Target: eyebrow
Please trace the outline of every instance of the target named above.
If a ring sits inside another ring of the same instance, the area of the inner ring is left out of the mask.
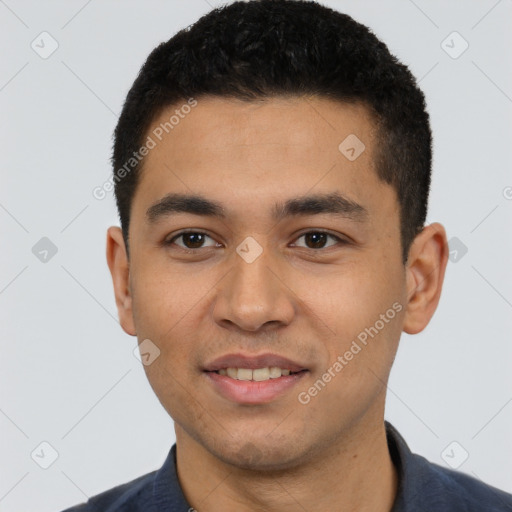
[[[196,195],[174,194],[168,194],[160,200],[147,209],[146,214],[147,219],[150,223],[154,223],[163,217],[171,215],[173,213],[188,213],[196,215],[223,218],[225,217],[222,206],[216,202]]]
[[[273,215],[276,220],[280,220],[286,217],[325,214],[330,214],[360,222],[364,221],[368,216],[368,210],[363,206],[339,193],[338,192],[327,194],[319,194],[295,198],[288,200],[283,204],[279,204],[275,205]]]
[[[363,206],[335,191],[329,194],[318,194],[293,198],[281,203],[275,204],[272,212],[274,220],[281,220],[287,217],[327,214],[335,215],[362,223],[368,216],[368,210]],[[155,223],[160,219],[176,213],[187,213],[201,216],[225,218],[225,211],[221,204],[198,195],[191,195],[174,193],[165,196],[146,210],[146,217],[149,223]]]

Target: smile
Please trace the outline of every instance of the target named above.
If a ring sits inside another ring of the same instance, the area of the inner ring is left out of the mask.
[[[266,367],[254,369],[229,367],[219,369],[216,373],[223,376],[226,376],[232,379],[247,381],[256,381],[260,382],[279,378],[283,376],[287,376],[293,373],[299,373],[297,372],[292,372],[288,369],[273,366],[271,367]]]
[[[224,399],[243,405],[258,405],[274,402],[290,393],[309,372],[305,369],[295,372],[277,367],[268,367],[253,369],[229,367],[224,369],[202,372],[214,392]]]

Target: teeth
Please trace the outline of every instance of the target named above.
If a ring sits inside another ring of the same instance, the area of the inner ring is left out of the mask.
[[[236,368],[227,368],[227,376],[231,377],[229,378],[237,379],[238,371],[238,369]]]
[[[252,375],[252,379],[255,381],[262,381],[269,380],[270,378],[270,372],[268,367],[264,368],[258,369],[253,370]]]
[[[240,380],[252,380],[253,376],[253,372],[251,369],[239,368],[237,372],[237,379]]]
[[[290,369],[282,369],[278,367],[268,367],[253,369],[228,367],[227,369],[219,369],[217,373],[224,376],[227,376],[234,379],[247,381],[251,380],[256,381],[264,381],[290,375]]]
[[[281,377],[282,370],[278,367],[270,367],[269,370],[269,374],[270,378],[276,378]]]

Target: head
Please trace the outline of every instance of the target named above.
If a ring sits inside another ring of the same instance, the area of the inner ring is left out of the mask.
[[[148,134],[157,143],[173,130],[184,106],[194,99],[209,96],[238,99],[247,102],[257,102],[265,98],[317,96],[346,104],[364,105],[371,116],[377,132],[377,146],[375,150],[375,170],[380,180],[391,185],[396,192],[400,209],[400,231],[404,265],[414,236],[422,229],[426,219],[431,171],[431,134],[424,96],[407,67],[398,61],[367,27],[354,21],[351,17],[313,2],[263,0],[256,2],[237,2],[213,11],[156,48],[149,56],[128,94],[115,134],[113,157],[114,175],[127,164],[146,142]],[[144,166],[144,159],[131,166],[125,176],[115,180],[115,193],[125,241],[128,245],[131,208],[134,194]],[[166,127],[152,134],[149,128],[164,108],[174,106],[179,111]]]
[[[319,454],[342,433],[359,424],[374,425],[383,414],[385,387],[402,331],[417,333],[427,325],[438,303],[446,262],[446,238],[442,225],[425,226],[431,170],[431,133],[423,95],[411,74],[367,28],[345,15],[309,1],[262,0],[234,3],[211,12],[158,47],[149,56],[129,92],[115,132],[113,159],[115,190],[122,228],[109,229],[107,251],[121,323],[125,331],[156,346],[160,356],[145,367],[150,383],[179,430],[210,453],[230,463],[252,468],[287,467]],[[224,358],[230,354],[261,357],[271,354],[291,360],[290,365],[301,371],[287,390],[262,401],[235,399],[218,388],[216,366],[233,364]]]

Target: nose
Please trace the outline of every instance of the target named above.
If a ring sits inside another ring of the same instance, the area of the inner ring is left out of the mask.
[[[286,283],[284,277],[276,264],[272,263],[267,249],[256,260],[249,263],[237,254],[234,255],[234,267],[218,285],[218,291],[213,312],[215,321],[220,325],[226,328],[236,327],[241,330],[252,332],[289,325],[294,317],[296,309],[293,293]]]

